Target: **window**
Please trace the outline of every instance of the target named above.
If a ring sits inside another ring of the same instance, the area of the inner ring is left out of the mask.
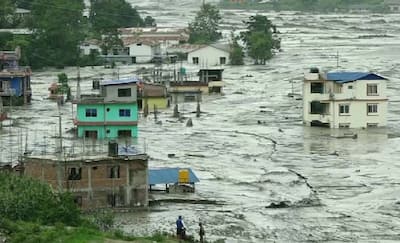
[[[226,57],[220,57],[220,63],[221,65],[226,64]]]
[[[97,117],[97,109],[92,109],[93,108],[89,109],[86,109],[86,117]]]
[[[353,87],[354,86],[350,85],[349,84],[348,89],[353,89]]]
[[[192,102],[196,101],[196,96],[194,95],[185,95],[184,98],[184,102]]]
[[[339,128],[350,128],[350,123],[339,123]]]
[[[138,43],[135,45],[139,46],[142,46],[142,43]]]
[[[367,95],[370,96],[377,96],[378,94],[378,89],[377,84],[367,84]]]
[[[130,109],[120,109],[119,112],[119,116],[122,117],[130,117]]]
[[[378,127],[378,123],[367,123],[367,128],[377,128]]]
[[[118,89],[118,97],[131,97],[131,89],[129,88],[126,88],[122,89]]]
[[[323,83],[318,83],[315,82],[311,83],[311,93],[321,93],[322,95],[323,91]]]
[[[329,104],[325,104],[318,101],[312,101],[310,104],[310,114],[328,114],[329,112]]]
[[[89,130],[85,131],[85,138],[89,138],[96,139],[97,137],[97,131],[87,131]]]
[[[347,104],[339,104],[339,115],[348,115],[349,113],[349,106],[351,105]]]
[[[109,166],[108,172],[109,178],[120,178],[120,166],[111,166],[110,168]]]
[[[379,113],[378,112],[378,104],[367,104],[367,113],[368,115],[373,114]]]
[[[72,167],[68,169],[68,180],[81,180],[82,168]]]
[[[132,133],[131,135],[131,130],[118,130],[118,137],[131,137]]]
[[[193,64],[199,64],[199,58],[198,57],[194,57],[192,58]]]

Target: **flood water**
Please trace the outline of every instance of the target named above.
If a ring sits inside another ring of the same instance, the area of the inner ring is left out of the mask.
[[[158,117],[162,124],[156,124],[152,116],[139,119],[139,140],[145,141],[151,167],[191,167],[200,179],[194,194],[178,196],[187,199],[205,199],[214,202],[209,204],[165,203],[155,206],[144,212],[118,214],[117,227],[128,233],[146,234],[158,231],[174,232],[177,215],[183,215],[189,234],[196,234],[199,220],[205,224],[206,240],[224,239],[228,242],[319,242],[323,241],[344,242],[395,242],[400,240],[400,164],[400,99],[398,95],[400,87],[400,14],[366,14],[306,14],[291,12],[263,12],[236,10],[221,11],[223,16],[223,32],[225,37],[244,28],[242,21],[255,13],[264,14],[278,26],[282,40],[282,50],[264,66],[248,65],[236,67],[224,66],[224,96],[213,95],[204,97],[201,108],[204,113],[200,118],[195,118],[195,104],[184,104],[179,107],[185,116],[193,119],[194,126],[189,128],[172,117],[172,109],[163,111]],[[333,137],[342,131],[302,126],[302,100],[287,96],[292,92],[292,81],[295,93],[301,94],[302,74],[310,67],[319,67],[325,70],[372,71],[388,78],[389,111],[387,128],[351,130],[358,134],[358,139],[340,139]],[[33,101],[31,106],[16,108],[12,113],[16,129],[5,126],[0,132],[1,159],[4,163],[9,161],[8,152],[22,150],[20,143],[25,139],[20,133],[29,132],[28,147],[51,150],[53,145],[50,138],[58,132],[57,105],[47,99],[49,83],[55,81],[60,69],[34,73],[32,79]],[[190,5],[190,1],[144,1],[140,6],[142,13],[154,16],[160,26],[172,26],[185,27],[193,17],[197,7]],[[83,93],[91,89],[91,80],[102,73],[104,78],[111,78],[115,70],[97,67],[81,69]],[[73,127],[71,104],[62,106],[63,132]],[[133,75],[140,66],[120,66],[119,72],[121,76]],[[77,76],[75,67],[62,70],[72,77]],[[285,202],[283,208],[270,208],[271,203]],[[45,135],[48,139],[44,146],[42,141]],[[177,155],[171,159],[167,156],[172,153]]]

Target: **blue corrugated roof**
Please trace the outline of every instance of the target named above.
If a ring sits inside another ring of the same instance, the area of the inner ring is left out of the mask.
[[[190,183],[194,183],[199,182],[199,180],[192,170],[189,168],[151,168],[153,169],[149,169],[149,183],[150,185],[163,184],[169,184],[178,183],[178,180],[179,170],[184,169],[190,170],[189,171],[189,181]]]
[[[132,83],[136,83],[141,81],[136,77],[130,77],[132,78],[128,78],[116,80],[110,80],[104,81],[100,84],[104,86],[109,85],[125,84]]]
[[[327,74],[327,80],[334,81],[338,83],[345,83],[354,81],[359,80],[384,80],[386,79],[376,74],[367,72],[330,72],[328,73]]]

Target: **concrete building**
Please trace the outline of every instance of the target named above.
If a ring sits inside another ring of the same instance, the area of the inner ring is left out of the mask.
[[[154,111],[154,108],[159,109],[165,109],[169,107],[170,105],[170,100],[167,91],[166,87],[160,84],[156,84],[144,83],[138,90],[138,104],[139,110],[143,109],[147,104],[148,110],[149,111]]]
[[[208,45],[199,47],[198,49],[192,50],[189,53],[188,51],[188,55],[187,59],[188,63],[198,65],[201,67],[205,68],[218,65],[222,65],[229,64],[230,62],[230,49],[229,45],[219,44],[211,44],[213,45]]]
[[[314,126],[323,126],[333,128],[358,128],[379,127],[386,126],[387,107],[388,99],[386,95],[386,79],[374,73],[352,72],[338,72],[320,73],[318,69],[314,68],[309,71],[311,72],[305,74],[303,85],[303,120],[304,124]]]
[[[89,55],[92,53],[96,53],[101,54],[102,52],[100,45],[100,41],[93,39],[89,39],[91,40],[86,40],[79,46],[81,53],[81,54],[85,55]]]
[[[3,102],[9,105],[12,98],[12,105],[21,105],[30,103],[32,94],[30,78],[31,74],[31,69],[28,67],[20,67],[18,63],[20,58],[20,49],[18,48],[14,51],[0,51],[0,94],[3,98]]]
[[[137,83],[140,81],[136,78],[106,81],[101,84],[101,94],[97,95],[85,96],[75,101],[77,105],[77,116],[75,121],[78,131],[78,137],[95,138],[102,139],[106,138],[137,137],[138,133],[137,125],[138,121],[137,88]]]
[[[22,164],[23,175],[39,179],[49,184],[55,190],[71,192],[74,197],[75,202],[83,209],[91,209],[111,207],[123,207],[148,206],[148,156],[144,154],[129,152],[129,149],[114,147],[118,145],[113,145],[112,149],[116,149],[118,153],[106,155],[88,156],[59,159],[53,155],[24,157]]]
[[[123,38],[123,43],[126,48],[128,48],[128,54],[131,58],[131,63],[147,63],[151,62],[157,50],[157,44],[153,42],[149,41],[142,41],[138,40],[135,38]]]
[[[390,11],[395,12],[400,12],[400,1],[396,0],[385,0],[384,3],[390,10]]]

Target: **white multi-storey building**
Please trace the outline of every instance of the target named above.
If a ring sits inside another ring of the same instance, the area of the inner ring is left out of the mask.
[[[312,68],[309,73],[305,74],[303,85],[303,120],[304,124],[312,126],[323,126],[333,128],[358,128],[379,127],[386,126],[387,109],[388,99],[386,93],[386,79],[374,73],[356,72],[336,72],[320,73],[318,69]]]

